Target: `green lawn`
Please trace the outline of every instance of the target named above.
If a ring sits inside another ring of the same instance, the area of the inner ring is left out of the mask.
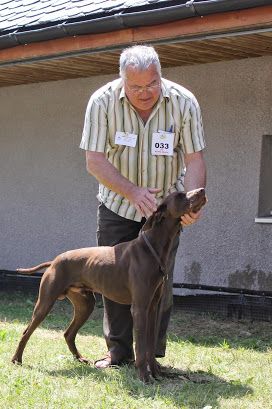
[[[32,313],[35,296],[0,292],[0,408],[41,409],[47,408],[66,409],[74,408],[79,409],[162,409],[166,408],[177,409],[228,408],[237,409],[272,409],[272,324],[265,322],[231,321],[205,315],[184,313],[180,311],[173,313],[169,334],[167,357],[159,361],[164,365],[172,368],[173,376],[147,385],[140,383],[133,367],[125,367],[118,369],[97,370],[91,365],[85,365],[74,361],[64,341],[63,332],[71,319],[72,309],[67,301],[59,301],[45,321],[33,334],[26,348],[22,366],[13,365],[10,361],[23,331]],[[82,329],[77,337],[77,344],[80,352],[91,360],[99,359],[105,351],[105,345],[102,333],[102,308],[96,308],[92,318]]]

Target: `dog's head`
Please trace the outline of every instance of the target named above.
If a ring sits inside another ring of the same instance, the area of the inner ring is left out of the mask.
[[[185,214],[193,212],[194,213],[198,212],[206,202],[205,188],[199,188],[186,193],[182,192],[175,192],[166,197],[156,210],[147,220],[143,227],[143,230],[147,230],[151,228],[156,224],[160,223],[165,218],[169,218],[178,219]]]

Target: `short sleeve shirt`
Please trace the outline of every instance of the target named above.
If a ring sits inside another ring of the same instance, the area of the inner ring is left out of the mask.
[[[161,192],[157,194],[158,203],[171,192],[184,190],[183,185],[183,180],[185,172],[184,155],[204,150],[205,144],[200,106],[193,94],[184,87],[162,78],[162,88],[160,97],[146,123],[145,124],[126,97],[121,78],[107,84],[98,90],[91,96],[86,110],[84,126],[80,148],[87,150],[105,153],[107,160],[125,177],[137,186],[144,187],[160,188]],[[142,217],[128,200],[100,183],[98,198],[108,208],[122,217],[140,222]],[[152,137],[158,132],[171,132],[173,136],[173,155],[168,156],[152,154]],[[116,143],[116,132],[136,135],[136,143],[134,147]]]

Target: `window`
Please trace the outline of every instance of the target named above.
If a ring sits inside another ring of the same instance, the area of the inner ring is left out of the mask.
[[[258,216],[255,220],[255,222],[262,223],[272,223],[272,135],[264,135],[262,138],[261,159],[260,174],[259,191],[259,195]]]

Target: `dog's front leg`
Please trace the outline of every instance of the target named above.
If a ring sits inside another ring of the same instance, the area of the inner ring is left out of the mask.
[[[159,377],[159,372],[156,364],[155,355],[155,342],[156,336],[155,338],[156,328],[156,310],[153,304],[155,304],[153,302],[150,308],[148,316],[147,333],[147,358],[148,368],[150,373],[155,380]]]
[[[135,364],[139,374],[140,379],[147,384],[150,380],[150,377],[147,366],[147,318],[148,310],[146,305],[142,306],[138,306],[132,303],[131,311],[133,319],[133,323],[135,339],[135,349],[136,359]]]
[[[148,331],[147,340],[147,358],[150,371],[153,378],[158,379],[161,374],[160,366],[155,358],[155,352],[157,341],[158,335],[159,321],[160,319],[159,308],[163,285],[160,285],[156,290],[153,299],[151,303],[149,312],[148,317],[148,322],[147,327]]]

